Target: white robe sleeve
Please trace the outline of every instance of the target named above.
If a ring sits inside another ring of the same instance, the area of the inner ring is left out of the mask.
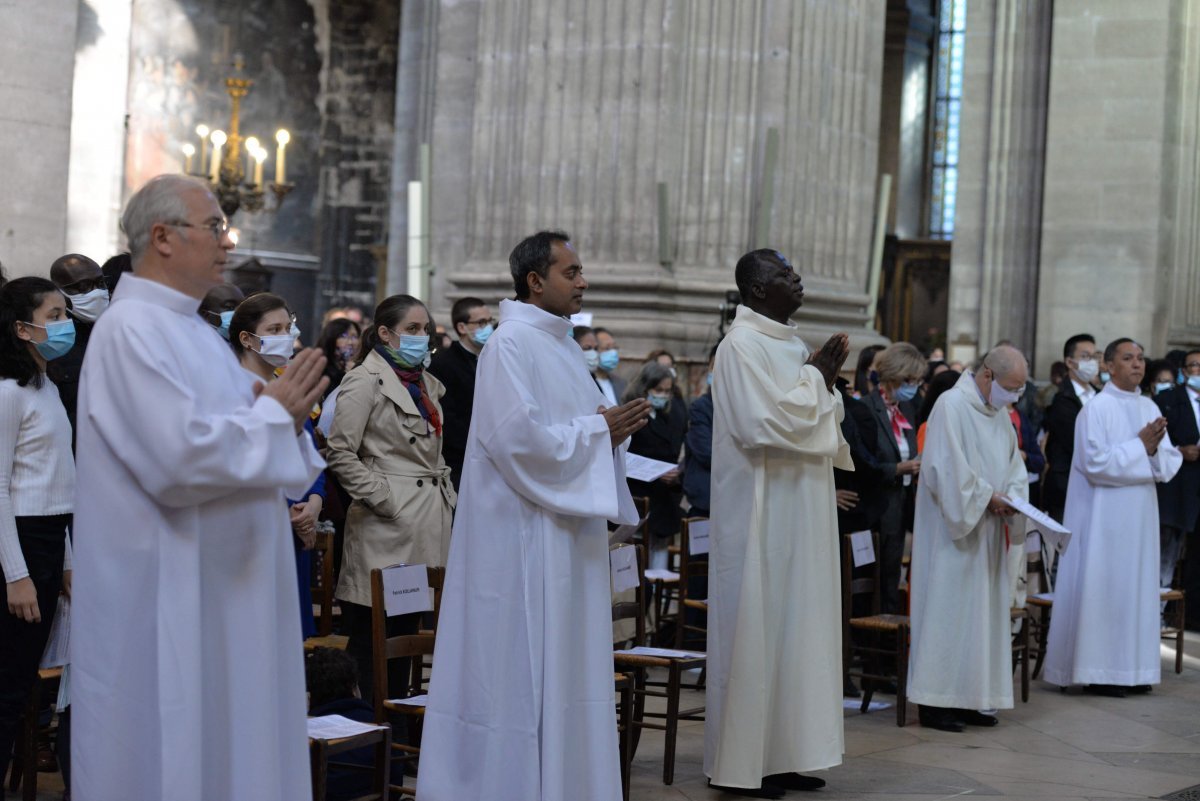
[[[634,523],[638,520],[627,521],[620,496],[629,494],[623,476],[623,451],[612,447],[608,426],[603,416],[594,413],[559,423],[542,423],[538,400],[530,389],[524,364],[537,354],[519,353],[516,341],[496,341],[497,348],[479,359],[477,386],[488,387],[488,396],[475,404],[472,419],[472,433],[508,486],[531,503],[556,513],[584,517],[600,517]]]
[[[730,341],[730,351],[721,362],[718,380],[726,390],[723,394],[736,407],[728,417],[731,437],[743,448],[773,447],[803,454],[833,458],[836,468],[853,471],[853,464],[840,425],[844,415],[840,393],[829,391],[819,370],[812,365],[805,365],[795,386],[785,389],[780,387],[764,369],[763,356],[751,345],[738,341]]]
[[[1114,441],[1114,434],[1125,427],[1110,414],[1104,414],[1109,410],[1097,408],[1089,415],[1086,407],[1077,420],[1075,439],[1075,450],[1083,456],[1075,460],[1081,470],[1093,486],[1116,487],[1150,483],[1155,482],[1155,474],[1143,443],[1137,436],[1121,441]]]
[[[970,421],[963,419],[945,404],[936,404],[928,422],[926,451],[922,459],[920,482],[932,495],[940,512],[950,538],[955,541],[964,538],[978,526],[996,489],[979,475],[967,460],[963,429],[969,426]]]
[[[1183,462],[1182,454],[1172,442],[1168,432],[1164,437],[1154,455],[1150,457],[1151,470],[1155,481],[1164,483],[1172,480],[1181,467]]]
[[[102,439],[148,495],[163,506],[181,508],[208,502],[251,488],[280,488],[300,496],[315,480],[323,464],[306,432],[296,433],[293,418],[276,400],[260,396],[253,404],[226,414],[201,413],[184,377],[176,375],[178,367],[165,358],[154,358],[160,349],[137,330],[127,329],[125,347],[96,353],[87,375],[88,415]]]

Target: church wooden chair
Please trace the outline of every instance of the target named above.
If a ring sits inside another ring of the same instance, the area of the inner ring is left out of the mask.
[[[623,801],[630,801],[631,766],[633,754],[634,686],[634,676],[630,673],[614,673],[614,684],[618,705],[618,728],[620,763]]]
[[[1028,590],[1026,600],[1026,608],[1029,612],[1029,647],[1034,659],[1031,677],[1035,680],[1040,676],[1045,657],[1053,599],[1052,585],[1046,566],[1046,554],[1040,549],[1027,552],[1027,572]]]
[[[681,522],[679,565],[680,583],[680,611],[676,629],[675,648],[682,649],[691,647],[697,650],[706,650],[708,602],[707,586],[708,568],[708,554],[692,555],[690,543],[690,532],[692,524],[703,521],[707,524],[708,518],[688,517]],[[688,622],[688,611],[704,619],[704,625]],[[701,669],[696,688],[704,686],[706,667]],[[705,590],[699,589],[702,583]]]
[[[1013,635],[1012,649],[1014,670],[1020,669],[1021,689],[1021,701],[1027,703],[1029,699],[1030,673],[1029,657],[1030,649],[1030,620],[1031,616],[1026,608],[1020,607],[1013,607],[1010,611],[1010,619],[1015,625],[1018,621],[1021,625]]]
[[[46,691],[56,689],[63,673],[61,666],[39,670],[33,682],[19,726],[10,764],[10,777],[9,790],[15,793],[20,789],[22,801],[34,801],[37,797],[37,754],[39,734],[51,730],[52,726],[42,727],[39,722]]]
[[[682,675],[686,670],[704,667],[706,655],[694,652],[659,649],[659,653],[652,654],[632,653],[614,653],[614,659],[618,670],[628,670],[634,675],[633,742],[631,753],[635,750],[642,729],[663,731],[665,736],[664,752],[663,783],[673,784],[676,745],[679,722],[684,721],[703,721],[704,706],[681,710]],[[646,582],[641,580],[637,589],[635,602],[615,602],[612,611],[613,620],[634,618],[636,626],[634,647],[647,646],[647,634],[645,622]],[[610,551],[626,548],[635,548],[639,578],[644,572],[644,551],[641,546],[626,543],[613,546]],[[646,707],[646,698],[661,698],[666,700],[666,712],[649,712]],[[661,669],[667,672],[666,681],[650,680],[649,669]]]
[[[374,763],[371,767],[346,763],[332,763],[338,769],[368,771],[372,772],[372,791],[368,794],[357,797],[353,801],[389,801],[388,767],[391,738],[390,729],[383,728],[347,737],[330,740],[309,738],[313,801],[325,801],[327,793],[328,774],[331,756],[373,745]]]
[[[650,593],[646,606],[650,614],[652,638],[656,644],[674,641],[674,635],[667,632],[666,627],[670,624],[678,625],[679,613],[671,614],[672,604],[678,609],[680,590],[680,579],[677,565],[680,549],[673,541],[678,535],[677,531],[667,544],[668,564],[662,575],[646,576],[645,581],[650,585]],[[650,553],[651,537],[648,531],[647,524],[643,522],[631,542],[643,545],[645,554]],[[649,499],[645,497],[633,496],[640,520],[647,521],[649,513]]]
[[[1175,660],[1174,673],[1181,674],[1183,666],[1186,596],[1183,588],[1183,567],[1187,555],[1185,546],[1176,561],[1171,587],[1161,589],[1161,601],[1165,605],[1163,614],[1164,622],[1161,632],[1161,639],[1175,639]]]
[[[395,568],[372,569],[370,574],[372,603],[372,651],[373,683],[372,694],[376,722],[387,725],[394,715],[405,715],[408,731],[408,742],[391,742],[391,763],[398,762],[406,766],[417,763],[419,755],[420,726],[425,710],[424,704],[400,703],[405,699],[421,695],[424,691],[426,679],[424,659],[433,657],[435,634],[445,576],[445,567],[427,567],[427,581],[433,593],[433,631],[422,631],[415,634],[388,637],[386,631],[387,616],[384,599],[384,571]],[[403,686],[396,695],[388,685],[388,662],[394,659],[408,659],[410,668]],[[415,796],[415,787],[390,784],[391,791]]]
[[[334,611],[334,593],[335,589],[333,549],[334,533],[332,529],[318,531],[312,552],[313,560],[311,595],[315,605],[319,605],[317,616],[317,630],[319,636],[326,637],[332,634]]]
[[[861,712],[866,713],[877,685],[895,684],[897,725],[903,727],[906,723],[907,701],[907,677],[910,625],[909,615],[881,614],[880,565],[878,557],[872,564],[870,577],[854,578],[853,552],[850,535],[841,535],[842,572],[843,657],[846,675],[860,680],[862,691]],[[871,615],[857,616],[853,614],[855,596],[868,596]],[[872,532],[873,553],[878,554],[878,533]]]
[[[307,638],[304,642],[303,646],[305,651],[310,651],[320,647],[333,648],[339,650],[346,650],[348,643],[348,636],[332,634],[324,637],[320,636]]]

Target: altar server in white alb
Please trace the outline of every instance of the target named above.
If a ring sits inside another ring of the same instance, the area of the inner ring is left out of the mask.
[[[571,331],[569,315],[579,311],[587,284],[579,258],[566,233],[542,232],[521,241],[509,257],[517,299],[500,303],[500,324],[479,359],[472,416],[451,543],[425,720],[417,796],[423,801],[618,801],[622,796],[615,717],[607,520],[633,524],[639,519],[624,477],[624,442],[647,420],[651,406],[644,398],[607,409]]]
[[[1159,519],[1155,483],[1169,481],[1182,466],[1182,453],[1172,444],[1158,406],[1138,391],[1146,369],[1142,347],[1126,337],[1107,345],[1104,356],[1112,380],[1077,416],[1075,443],[1063,523],[1074,534],[1059,563],[1045,667],[1045,680],[1058,685],[1083,684],[1097,694],[1121,697],[1131,691],[1145,692],[1160,681]]]
[[[995,726],[998,718],[981,710],[1012,709],[1011,596],[1007,557],[1009,549],[1024,547],[1024,521],[1000,496],[1028,499],[1028,478],[1008,409],[1023,393],[1029,369],[1022,354],[1010,346],[1000,346],[990,351],[977,371],[965,374],[937,401],[929,418],[916,504],[910,574],[912,631],[907,697],[920,705],[921,725],[959,733],[966,725]]]
[[[74,599],[71,636],[73,797],[89,801],[170,800],[290,801],[310,797],[305,715],[305,689],[295,569],[286,497],[301,497],[324,466],[302,426],[327,381],[320,376],[326,359],[316,351],[301,352],[279,379],[265,386],[249,382],[229,347],[196,312],[207,291],[220,283],[232,243],[222,209],[204,184],[181,175],[153,178],[130,199],[122,219],[135,271],[121,280],[110,308],[95,326],[83,368],[78,413]]]
[[[833,468],[854,469],[842,431],[843,401],[831,385],[848,353],[848,337],[838,333],[812,356],[789,319],[803,301],[801,278],[781,253],[758,249],[740,258],[734,274],[743,302],[717,353],[713,384],[714,426],[713,439],[708,653],[709,658],[704,767],[712,786],[746,797],[779,798],[786,789],[817,789],[825,781],[798,773],[832,767],[842,762],[843,750],[839,545]]]

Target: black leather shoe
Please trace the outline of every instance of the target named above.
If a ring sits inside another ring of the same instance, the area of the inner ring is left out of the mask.
[[[960,733],[964,731],[964,725],[953,709],[920,705],[919,710],[919,719],[921,726],[949,732]]]
[[[962,709],[955,709],[956,716],[960,721],[966,725],[985,727],[992,727],[998,725],[998,717],[982,713],[976,710]]]
[[[1085,691],[1091,694],[1107,697],[1124,698],[1127,696],[1129,688],[1124,686],[1103,684],[1090,684],[1085,686]]]
[[[712,789],[725,793],[741,797],[768,799],[778,799],[783,798],[785,791],[780,787],[765,782],[758,788],[742,788],[722,786],[714,784],[710,778],[707,785]]]
[[[774,774],[764,778],[764,782],[788,790],[813,791],[824,787],[827,783],[822,779],[793,772]]]
[[[1152,685],[1135,685],[1129,688],[1128,692],[1135,694],[1145,694],[1150,693],[1152,689]]]

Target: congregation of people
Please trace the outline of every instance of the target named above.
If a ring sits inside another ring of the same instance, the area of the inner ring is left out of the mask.
[[[433,633],[435,645],[421,726],[393,725],[393,738],[420,747],[415,790],[421,800],[622,798],[612,649],[629,645],[674,647],[677,632],[658,629],[640,643],[614,631],[609,537],[618,526],[636,529],[647,570],[676,571],[683,521],[710,522],[707,581],[687,591],[705,602],[706,653],[704,774],[712,786],[743,797],[776,798],[825,785],[814,773],[843,761],[843,697],[896,694],[902,681],[923,725],[951,732],[998,725],[1014,703],[1012,610],[1024,606],[1030,552],[1055,582],[1043,678],[1111,698],[1150,692],[1161,680],[1162,587],[1187,588],[1190,622],[1200,622],[1200,347],[1152,359],[1130,338],[1070,337],[1047,382],[1035,381],[1020,343],[1001,341],[972,363],[950,361],[937,341],[853,347],[844,333],[810,347],[791,320],[803,303],[802,269],[774,250],[752,250],[730,267],[742,300],[722,339],[689,344],[690,360],[661,348],[631,354],[611,328],[570,322],[586,303],[585,257],[566,232],[544,231],[519,241],[510,258],[513,299],[457,298],[442,343],[430,308],[412,295],[390,295],[371,310],[335,308],[316,331],[301,331],[289,298],[225,282],[233,244],[228,223],[206,186],[183,176],[159,176],[132,196],[121,220],[130,251],[101,263],[81,254],[63,255],[43,277],[16,277],[0,286],[0,771],[3,778],[60,602],[70,602],[70,693],[58,705],[57,759],[76,799],[299,799],[311,797],[305,716],[332,714],[372,722],[376,686],[397,698],[411,690],[413,663],[390,658],[385,681],[376,676],[372,572],[399,564],[446,568],[435,630],[428,611],[389,616],[385,637]],[[852,679],[844,657],[846,578],[878,575],[873,613],[912,621],[908,670],[891,680]],[[327,558],[345,649],[302,647],[318,633],[311,586]],[[1017,507],[1028,501],[1072,533],[1060,554]],[[668,466],[652,480],[625,476],[628,453]],[[343,771],[327,797],[356,797],[362,782]],[[846,561],[863,532],[872,552],[861,564]]]

